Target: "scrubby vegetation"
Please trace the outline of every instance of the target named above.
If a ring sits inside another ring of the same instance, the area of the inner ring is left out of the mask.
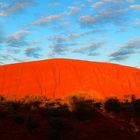
[[[125,128],[126,127],[130,127],[129,133],[131,133],[140,138],[140,99],[137,99],[134,95],[131,95],[124,97],[124,99],[120,100],[115,97],[109,98],[102,102],[87,98],[75,96],[70,97],[68,101],[62,100],[60,99],[52,101],[49,100],[44,97],[26,97],[20,100],[9,100],[4,97],[0,96],[0,120],[3,124],[3,120],[7,120],[16,126],[20,127],[26,131],[30,135],[35,135],[40,134],[44,140],[59,140],[72,139],[70,140],[79,139],[89,139],[82,135],[80,138],[74,138],[75,133],[73,132],[77,130],[77,125],[86,124],[99,117],[104,117],[110,120],[111,119],[119,123],[122,122],[126,124]],[[0,135],[4,130],[0,125]]]
[[[107,99],[104,103],[104,108],[107,112],[118,113],[120,112],[121,108],[121,102],[116,98],[111,98]]]
[[[97,105],[95,101],[91,99],[85,99],[85,98],[81,96],[82,97],[72,96],[70,99],[70,103],[72,115],[74,116],[74,118],[80,121],[84,121],[89,119],[96,113],[97,109]]]

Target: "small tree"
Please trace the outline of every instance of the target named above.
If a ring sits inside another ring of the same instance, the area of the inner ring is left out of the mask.
[[[104,108],[107,112],[118,113],[119,113],[121,108],[121,104],[119,100],[116,98],[111,98],[107,99],[104,103]]]

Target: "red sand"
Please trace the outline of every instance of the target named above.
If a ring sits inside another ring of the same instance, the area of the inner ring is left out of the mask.
[[[93,62],[79,60],[63,59],[52,59],[48,60],[30,62],[0,66],[0,94],[6,96],[19,98],[27,95],[34,96],[40,96],[42,95],[48,98],[62,98],[75,93],[85,93],[90,95],[96,98],[103,99],[107,97],[114,96],[121,98],[125,95],[134,94],[138,97],[140,97],[140,69],[125,66],[114,64],[109,63]]]

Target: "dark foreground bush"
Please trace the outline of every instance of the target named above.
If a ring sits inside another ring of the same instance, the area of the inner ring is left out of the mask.
[[[70,112],[67,105],[61,105],[61,106],[54,108],[48,108],[47,113],[48,116],[57,117],[69,117],[70,116]]]
[[[134,109],[136,115],[140,115],[140,99],[135,99],[137,100],[133,101],[133,105]]]
[[[8,110],[14,112],[16,112],[20,110],[22,103],[19,101],[14,101],[10,100],[12,101],[6,101],[5,104],[5,108],[6,106]]]
[[[16,113],[14,114],[13,114],[10,116],[13,122],[17,123],[18,124],[23,124],[25,120],[25,118],[23,116]]]
[[[3,118],[7,117],[9,114],[9,112],[5,110],[5,109],[0,107],[0,119]]]
[[[63,140],[66,134],[67,134],[72,131],[73,126],[72,125],[72,121],[69,119],[62,117],[52,117],[48,119],[49,123],[49,127],[48,127],[46,135],[48,140]]]
[[[84,121],[90,119],[96,111],[96,107],[93,100],[87,99],[86,99],[83,97],[79,97],[73,96],[72,98],[71,96],[70,103],[72,111],[72,113],[74,117],[75,118],[81,121]]]
[[[121,105],[120,101],[116,98],[111,98],[107,99],[104,103],[104,108],[107,112],[118,113],[119,113],[121,109]]]
[[[0,104],[4,102],[5,101],[5,97],[1,95],[0,96]]]
[[[29,117],[26,121],[26,123],[25,124],[27,129],[29,133],[32,133],[36,131],[39,126],[38,123],[31,118]]]
[[[39,114],[44,117],[48,118],[49,117],[70,117],[71,115],[71,113],[69,109],[67,104],[58,103],[60,104],[56,106],[52,105],[49,104],[48,106],[48,104],[38,110]]]

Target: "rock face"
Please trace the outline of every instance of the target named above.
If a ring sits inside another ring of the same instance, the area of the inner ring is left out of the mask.
[[[40,61],[30,62],[0,66],[0,94],[6,96],[12,97],[13,96],[18,98],[23,97],[27,95],[34,96],[45,96],[48,98],[62,98],[70,95],[76,93],[85,93],[90,95],[95,98],[103,99],[107,97],[114,96],[121,98],[125,95],[134,94],[138,97],[140,97],[140,69],[108,63],[94,62],[66,59],[52,59]]]

